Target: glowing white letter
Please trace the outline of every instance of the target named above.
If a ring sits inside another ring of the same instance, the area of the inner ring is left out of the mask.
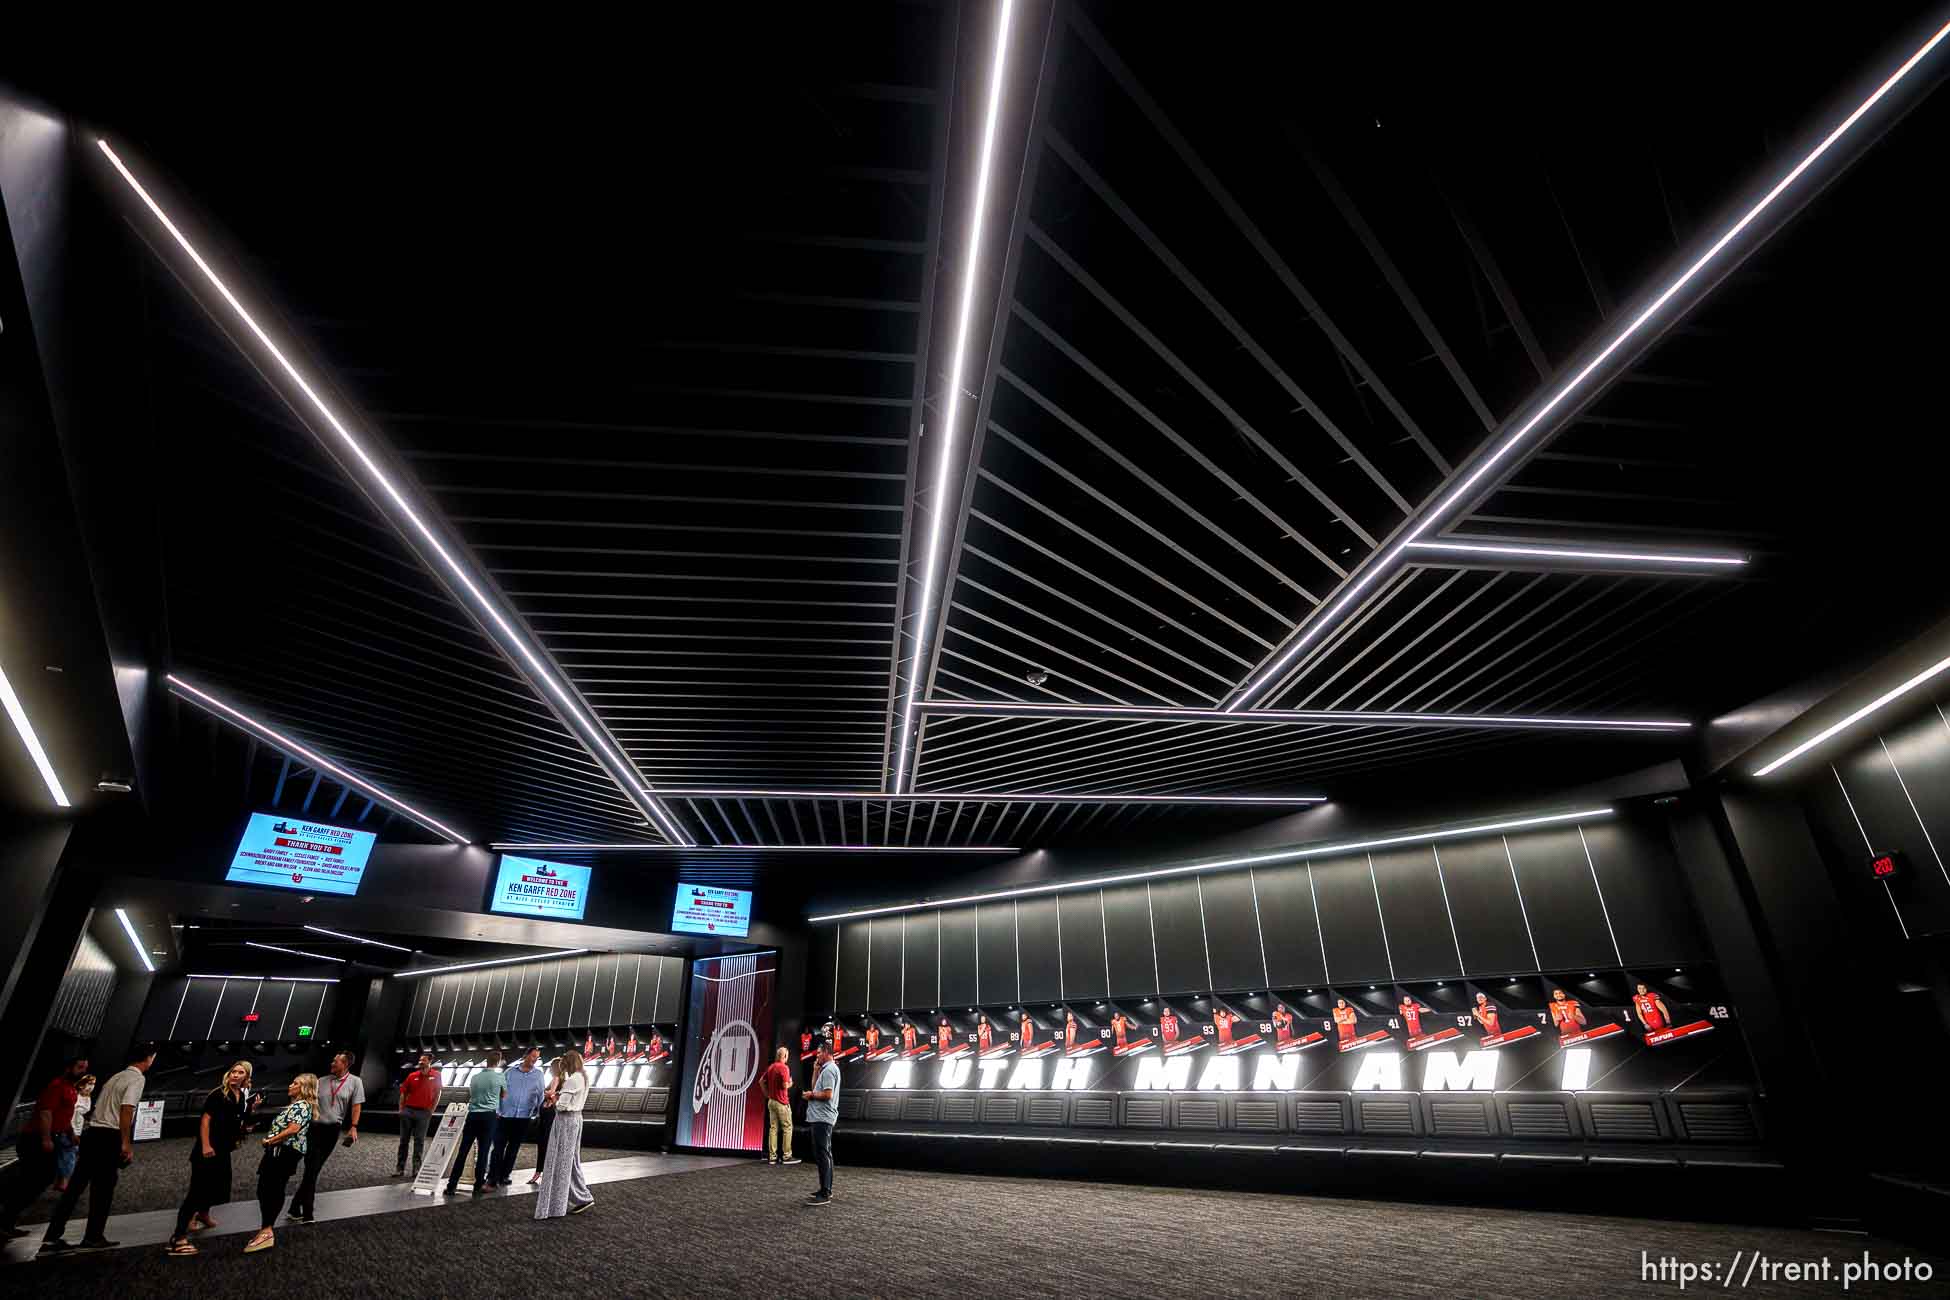
[[[971,1061],[965,1058],[943,1061],[939,1075],[939,1087],[949,1089],[965,1087],[968,1082],[972,1067]]]
[[[1007,1087],[1010,1090],[1042,1089],[1044,1085],[1042,1059],[1032,1059],[1021,1062],[1010,1077]]]
[[[1091,1071],[1089,1061],[1080,1058],[1072,1059],[1058,1059],[1050,1087],[1055,1090],[1085,1090],[1089,1085]]]
[[[1252,1088],[1256,1091],[1279,1090],[1292,1090],[1297,1088],[1300,1057],[1296,1054],[1281,1056],[1271,1053],[1260,1053],[1256,1058]]]
[[[1356,1078],[1351,1087],[1352,1091],[1402,1090],[1401,1058],[1398,1053],[1386,1052],[1379,1053],[1371,1052],[1364,1056]]]
[[[1191,1062],[1189,1058],[1164,1059],[1156,1056],[1141,1057],[1134,1086],[1134,1090],[1185,1090],[1189,1087]]]
[[[1234,1057],[1214,1057],[1209,1062],[1197,1086],[1200,1091],[1237,1091],[1240,1087],[1239,1060]]]
[[[882,1087],[888,1089],[911,1089],[913,1063],[909,1061],[899,1061],[890,1065],[883,1080]]]
[[[1498,1053],[1489,1051],[1469,1051],[1460,1060],[1452,1051],[1432,1051],[1427,1054],[1423,1086],[1426,1091],[1494,1090]]]

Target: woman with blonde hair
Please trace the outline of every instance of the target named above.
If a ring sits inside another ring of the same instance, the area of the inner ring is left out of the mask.
[[[199,1253],[188,1234],[218,1226],[210,1216],[211,1207],[229,1201],[232,1175],[231,1156],[242,1135],[249,1108],[253,1065],[240,1059],[229,1067],[218,1086],[210,1091],[203,1104],[197,1135],[190,1148],[190,1185],[180,1209],[174,1233],[164,1252],[173,1257],[188,1257]]]
[[[318,1113],[318,1080],[316,1074],[304,1073],[295,1077],[287,1089],[290,1102],[274,1119],[272,1133],[263,1140],[264,1152],[258,1178],[258,1196],[262,1226],[245,1247],[246,1254],[275,1247],[274,1225],[278,1216],[289,1180],[303,1162],[311,1125]]]
[[[549,1158],[536,1194],[535,1219],[540,1220],[578,1213],[590,1208],[594,1200],[585,1179],[580,1158],[580,1146],[583,1112],[590,1088],[581,1053],[572,1050],[563,1054],[558,1067],[559,1084],[555,1089],[555,1115],[549,1139]]]

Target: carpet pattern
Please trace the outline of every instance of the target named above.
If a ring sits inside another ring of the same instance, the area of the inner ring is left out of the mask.
[[[213,1300],[261,1300],[268,1290],[324,1286],[336,1295],[481,1296],[545,1288],[602,1289],[635,1296],[879,1295],[1073,1297],[1175,1293],[1416,1297],[1646,1296],[1677,1285],[1642,1281],[1640,1251],[1725,1263],[1741,1250],[1781,1260],[1854,1259],[1867,1249],[1878,1259],[1929,1259],[1939,1279],[1950,1278],[1950,1261],[1861,1236],[1520,1211],[870,1169],[841,1169],[834,1204],[812,1209],[804,1200],[817,1181],[811,1163],[784,1171],[756,1164],[598,1186],[596,1207],[579,1216],[537,1224],[531,1198],[500,1199],[279,1230],[276,1249],[245,1257],[242,1236],[216,1241],[197,1259],[171,1259],[150,1248],[16,1264],[10,1281],[77,1295],[193,1294]],[[1741,1294],[1779,1297],[1837,1293],[1840,1287],[1765,1281],[1756,1275]],[[1941,1295],[1932,1285],[1858,1286],[1850,1295]]]
[[[127,1213],[176,1208],[188,1189],[188,1156],[193,1139],[185,1137],[137,1143],[134,1164],[120,1173],[113,1204],[114,1213]],[[352,1147],[339,1147],[320,1172],[319,1190],[325,1191],[405,1181],[392,1178],[397,1154],[396,1134],[364,1132]],[[261,1149],[247,1137],[245,1146],[233,1155],[232,1199],[248,1199],[254,1195]],[[49,1189],[19,1217],[20,1226],[46,1222],[58,1197]],[[584,1147],[585,1162],[639,1152]],[[516,1164],[534,1165],[534,1143],[527,1142]],[[75,1222],[86,1218],[89,1193],[84,1193],[76,1207]]]

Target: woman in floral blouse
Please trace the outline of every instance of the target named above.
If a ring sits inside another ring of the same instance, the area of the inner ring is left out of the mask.
[[[317,1113],[317,1075],[305,1072],[295,1077],[287,1089],[291,1101],[272,1121],[272,1133],[263,1140],[264,1152],[258,1179],[258,1195],[263,1225],[245,1247],[246,1254],[268,1249],[276,1245],[273,1227],[282,1206],[285,1190],[292,1175],[302,1163],[307,1149],[309,1129]]]

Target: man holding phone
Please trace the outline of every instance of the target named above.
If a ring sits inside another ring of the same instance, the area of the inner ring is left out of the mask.
[[[89,1214],[80,1249],[106,1249],[118,1245],[104,1235],[120,1170],[133,1162],[133,1132],[136,1109],[142,1098],[147,1073],[156,1060],[156,1045],[144,1042],[131,1047],[127,1066],[102,1085],[85,1124],[75,1173],[51,1215],[41,1248],[42,1254],[55,1254],[77,1248],[63,1239],[64,1229],[84,1188],[91,1188]]]

